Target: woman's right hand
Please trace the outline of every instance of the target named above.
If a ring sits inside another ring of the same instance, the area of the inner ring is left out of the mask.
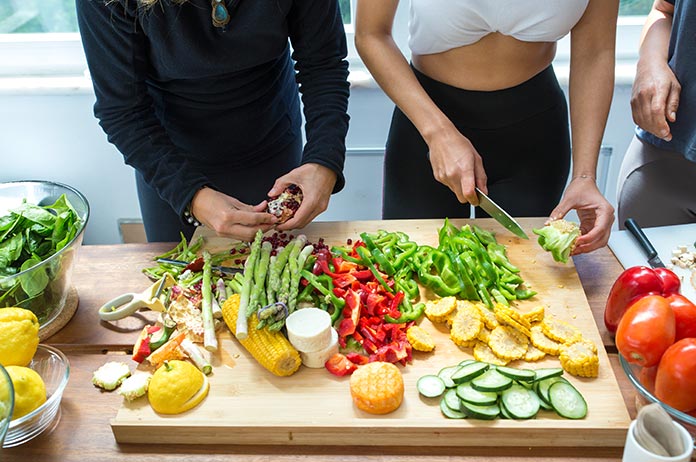
[[[461,203],[469,203],[475,206],[478,205],[478,198],[475,189],[477,187],[487,194],[487,178],[481,157],[470,141],[453,126],[439,132],[435,135],[428,138],[429,156],[435,179],[450,188],[455,194]]]
[[[277,217],[266,212],[267,200],[253,206],[246,204],[234,198],[210,188],[205,187],[197,191],[191,203],[191,211],[198,221],[215,231],[218,236],[233,238],[248,242],[253,240],[258,229],[265,232],[277,224]]]

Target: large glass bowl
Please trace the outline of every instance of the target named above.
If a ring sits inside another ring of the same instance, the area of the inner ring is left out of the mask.
[[[653,389],[654,377],[650,377],[648,370],[643,368],[639,365],[627,362],[623,356],[619,354],[620,363],[629,380],[637,391],[636,398],[636,408],[639,409],[644,405],[652,403],[659,403],[669,414],[673,420],[684,426],[694,439],[694,447],[696,450],[696,417],[680,411],[662,402],[653,395]]]
[[[60,420],[60,405],[64,390],[68,382],[70,370],[68,359],[61,351],[48,345],[40,344],[31,362],[28,367],[36,371],[42,378],[46,386],[47,398],[46,402],[30,413],[22,417],[15,419],[10,422],[3,446],[5,448],[14,447],[29,441],[48,429],[53,430]]]
[[[85,197],[77,190],[67,185],[48,181],[31,181],[0,183],[0,217],[8,215],[9,211],[19,206],[25,198],[28,203],[43,206],[53,204],[63,193],[76,212],[81,222],[72,240],[54,254],[33,266],[10,276],[0,276],[0,307],[16,306],[28,309],[35,313],[42,328],[51,323],[62,312],[71,288],[73,266],[77,251],[81,245],[89,214],[89,204]],[[40,281],[39,289],[24,289],[32,286],[31,281]]]
[[[2,446],[14,408],[14,396],[13,385],[9,375],[2,365],[0,365],[0,447]]]

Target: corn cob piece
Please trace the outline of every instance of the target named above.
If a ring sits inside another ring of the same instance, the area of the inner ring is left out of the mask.
[[[511,317],[510,317],[508,313],[502,310],[495,311],[495,316],[499,323],[505,325],[512,327],[523,333],[526,337],[531,337],[531,330]]]
[[[527,351],[528,347],[528,339],[525,335],[509,326],[499,326],[492,330],[488,341],[488,345],[493,353],[500,358],[504,360],[511,361],[518,359],[523,358]]]
[[[431,336],[426,330],[421,327],[417,325],[412,325],[407,331],[407,338],[413,349],[418,351],[427,352],[431,351],[436,347]]]
[[[491,330],[500,325],[500,324],[496,318],[494,311],[493,311],[481,303],[475,303],[475,305],[479,311],[482,319],[488,329]]]
[[[426,302],[425,307],[425,315],[430,321],[438,323],[446,322],[448,315],[452,313],[457,307],[457,301],[455,297],[450,296]]]
[[[581,377],[597,377],[599,369],[599,361],[597,353],[597,349],[593,342],[586,340],[582,340],[569,345],[562,345],[559,357],[562,368],[570,374]]]
[[[532,362],[539,361],[545,357],[547,354],[537,348],[532,344],[530,344],[525,355],[523,359],[528,362]]]
[[[478,335],[483,327],[483,323],[478,310],[472,303],[460,305],[457,310],[457,314],[453,320],[450,333],[450,337],[455,344],[461,347],[472,347],[476,344]]]
[[[494,310],[495,314],[501,313],[505,314],[506,318],[510,318],[518,324],[528,329],[531,327],[531,322],[524,317],[521,312],[514,308],[499,303],[494,304]]]
[[[532,326],[531,331],[530,340],[533,346],[546,353],[557,357],[560,353],[561,344],[549,338],[543,333],[541,325],[537,323],[537,325]]]
[[[488,343],[490,336],[491,330],[488,329],[484,322],[484,325],[481,330],[477,336],[477,340],[482,341],[480,342]]]
[[[246,338],[238,340],[244,347],[261,365],[275,375],[280,376],[289,376],[298,370],[301,364],[301,359],[299,353],[290,343],[282,333],[265,329],[257,330],[258,319],[254,313],[248,320],[248,333]],[[226,300],[222,307],[223,319],[232,332],[236,335],[237,318],[239,310],[240,297],[237,293]]]
[[[531,324],[543,321],[545,314],[545,305],[540,305],[526,312],[521,313],[522,318],[526,320],[531,326]]]
[[[572,344],[582,339],[582,333],[575,327],[563,321],[550,317],[545,317],[541,324],[542,332],[549,338],[563,344]]]
[[[473,349],[473,355],[476,360],[496,365],[503,366],[507,365],[510,362],[497,356],[491,349],[488,345],[482,342],[476,342],[476,343]]]

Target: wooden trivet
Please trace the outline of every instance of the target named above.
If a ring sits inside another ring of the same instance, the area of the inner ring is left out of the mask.
[[[71,287],[66,298],[65,306],[55,319],[40,328],[39,335],[40,342],[43,342],[62,328],[69,322],[77,310],[79,302],[77,291],[74,287]]]

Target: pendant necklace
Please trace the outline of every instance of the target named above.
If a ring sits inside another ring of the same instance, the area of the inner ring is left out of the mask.
[[[224,0],[211,0],[211,7],[212,9],[211,14],[212,22],[213,26],[217,27],[222,28],[228,24],[230,20],[230,15]]]

